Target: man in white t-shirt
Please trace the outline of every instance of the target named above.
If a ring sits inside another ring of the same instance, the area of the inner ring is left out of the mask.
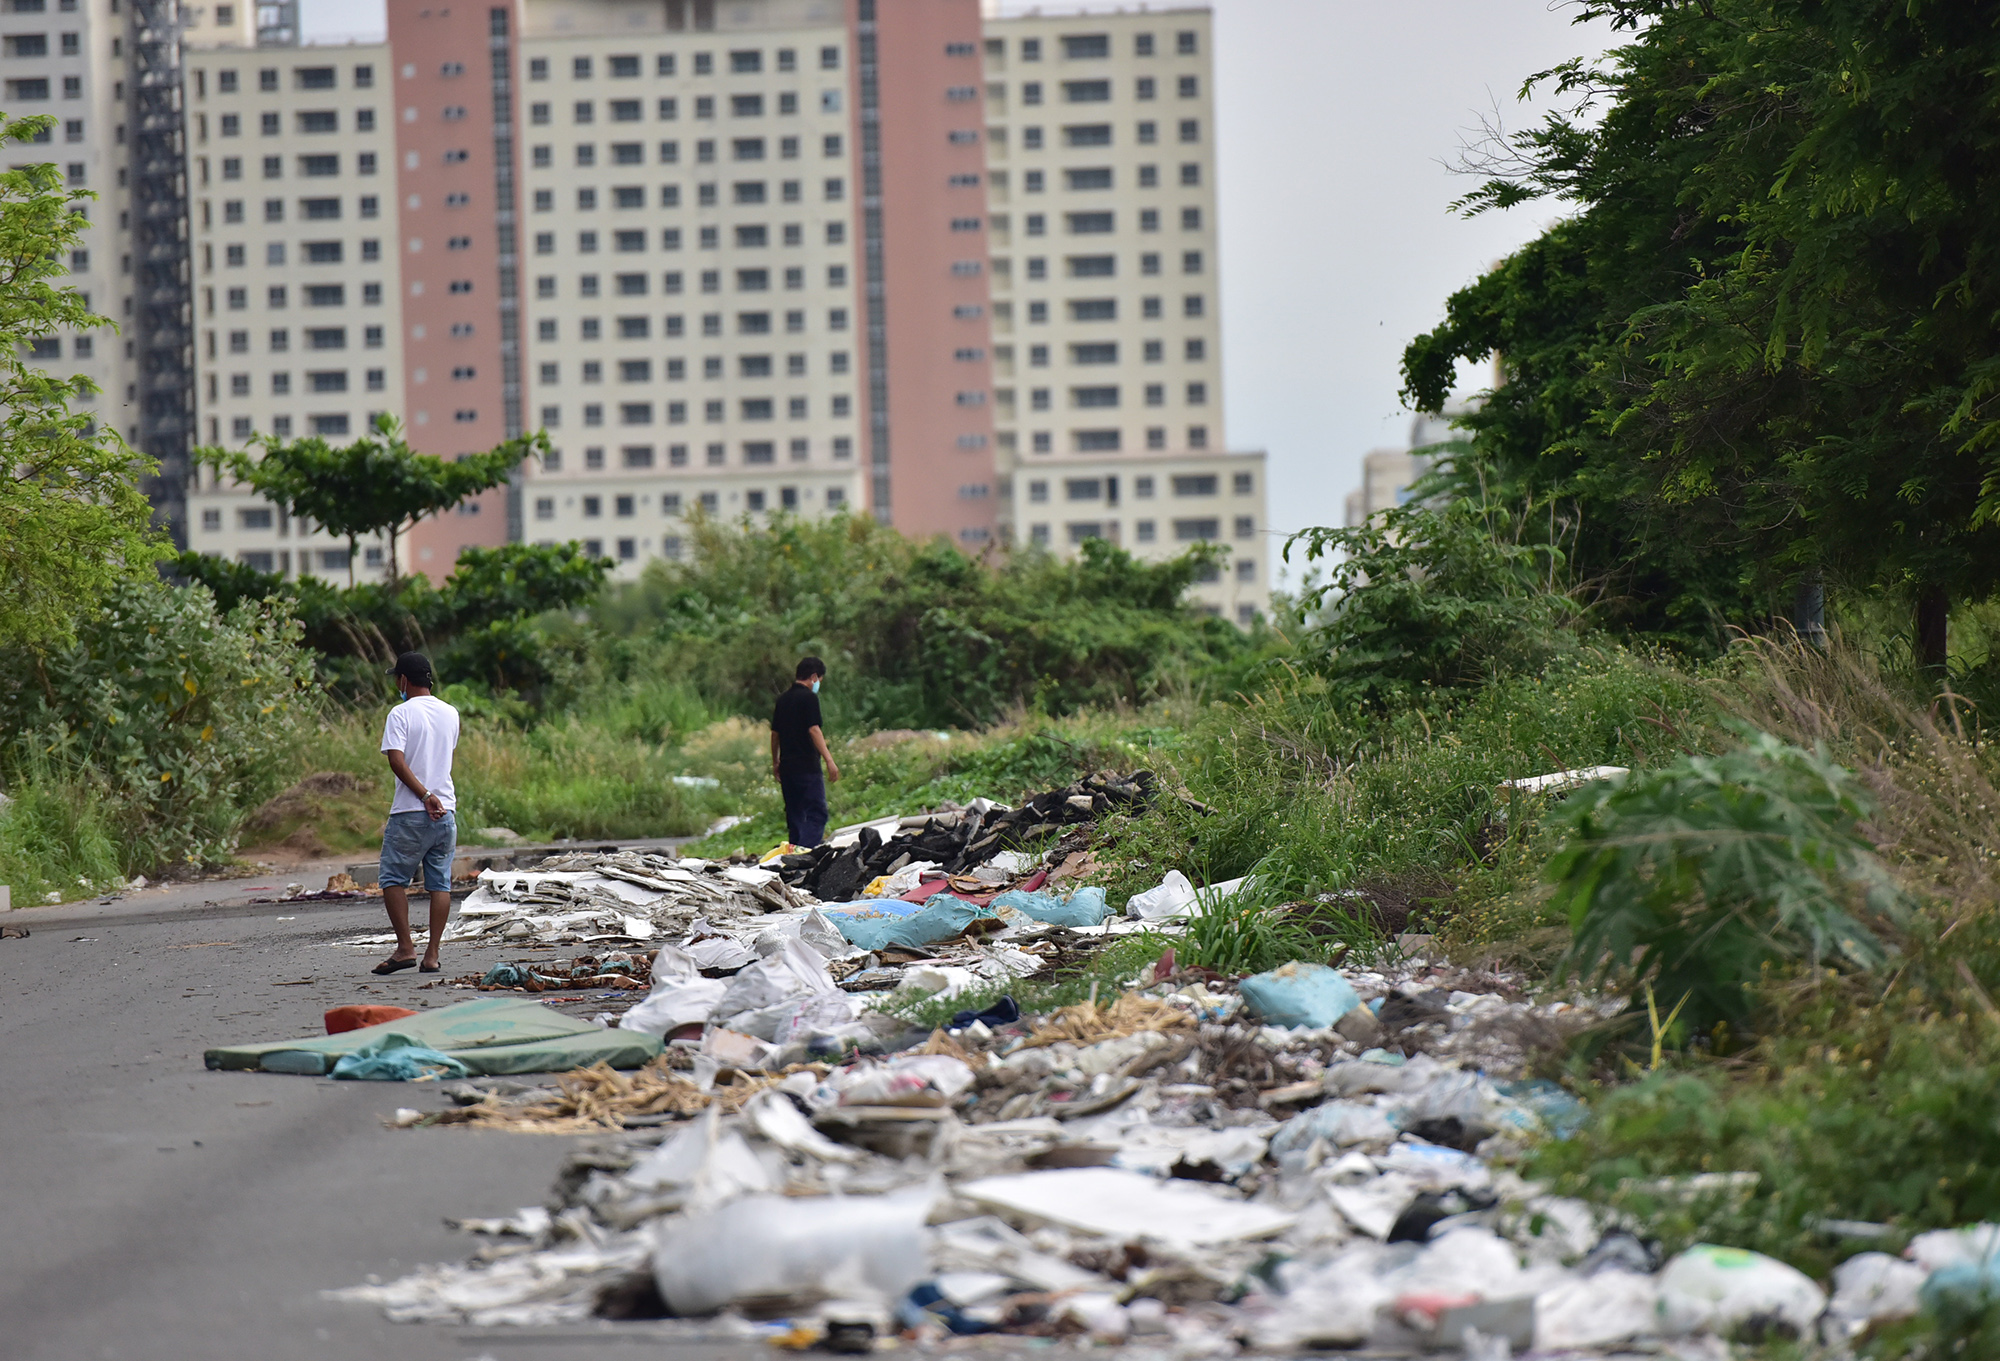
[[[455,793],[451,776],[453,754],[461,728],[457,709],[433,695],[434,677],[430,661],[421,653],[405,652],[392,670],[402,700],[388,715],[381,744],[397,786],[383,835],[379,881],[398,945],[392,955],[372,970],[382,976],[415,967],[428,974],[440,971],[439,946],[449,917],[452,860],[455,852]],[[419,867],[429,896],[429,945],[419,962],[410,924],[408,889]]]

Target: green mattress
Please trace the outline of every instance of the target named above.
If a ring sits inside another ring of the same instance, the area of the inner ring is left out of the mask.
[[[621,1069],[637,1068],[661,1052],[660,1037],[605,1028],[563,1014],[534,1001],[516,996],[476,999],[336,1035],[218,1047],[205,1051],[206,1067],[312,1075],[328,1074],[339,1059],[350,1054],[374,1054],[405,1047],[430,1048],[453,1056],[477,1074],[494,1075],[563,1071],[604,1062]]]

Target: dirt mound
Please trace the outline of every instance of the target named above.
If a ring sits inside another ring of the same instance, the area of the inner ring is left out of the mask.
[[[291,853],[301,860],[314,860],[327,858],[335,854],[311,825],[302,825],[277,845],[278,848]]]
[[[270,834],[299,819],[312,817],[319,812],[321,800],[359,791],[367,787],[363,780],[348,772],[332,771],[311,774],[266,802],[250,814],[243,824],[244,833],[255,835]]]

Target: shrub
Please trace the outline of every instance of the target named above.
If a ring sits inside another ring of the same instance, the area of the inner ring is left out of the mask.
[[[113,589],[102,612],[80,624],[75,643],[38,659],[19,654],[0,655],[0,758],[12,782],[49,770],[59,779],[98,788],[126,842],[126,863],[151,867],[218,860],[231,852],[241,816],[282,781],[281,762],[314,702],[311,656],[299,645],[299,624],[276,602],[244,604],[220,616],[205,588],[172,588],[153,580],[128,580]]]
[[[1320,625],[1309,637],[1309,647],[1324,649],[1317,662],[1344,693],[1378,705],[1431,690],[1473,686],[1503,674],[1529,674],[1574,643],[1567,631],[1578,613],[1557,585],[1564,556],[1555,545],[1521,543],[1478,504],[1462,499],[1435,507],[1416,503],[1386,510],[1359,527],[1309,529],[1286,544],[1286,557],[1302,542],[1308,563],[1335,556],[1328,577],[1307,590],[1298,607],[1307,615],[1320,614]]]
[[[1833,962],[1864,970],[1880,966],[1891,950],[1879,932],[1907,919],[1906,898],[1860,830],[1873,804],[1852,773],[1831,760],[1822,748],[1809,751],[1753,731],[1741,749],[1719,756],[1686,756],[1658,769],[1590,786],[1572,795],[1557,818],[1566,835],[1546,871],[1574,933],[1568,964],[1590,978],[1618,977],[1658,992],[1660,1010],[1685,1008],[1683,1021],[1695,1033],[1709,1033],[1721,1022],[1741,1030],[1750,1010],[1750,989],[1772,964]]]

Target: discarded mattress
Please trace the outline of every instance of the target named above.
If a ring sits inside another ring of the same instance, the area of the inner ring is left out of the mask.
[[[346,1055],[372,1055],[409,1047],[436,1050],[458,1060],[474,1074],[499,1075],[570,1070],[602,1062],[621,1069],[637,1068],[661,1052],[660,1037],[602,1028],[524,998],[490,996],[335,1035],[213,1048],[205,1052],[206,1067],[324,1076]]]

